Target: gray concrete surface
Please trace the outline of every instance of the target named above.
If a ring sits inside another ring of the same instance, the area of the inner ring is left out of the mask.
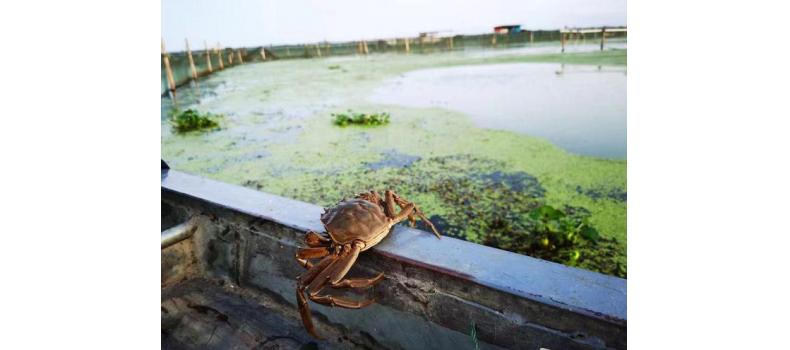
[[[300,326],[287,331],[300,347],[337,348],[448,349],[479,348],[550,349],[626,348],[626,289],[624,280],[446,237],[440,240],[427,233],[404,227],[397,227],[380,245],[363,254],[351,271],[350,276],[372,276],[380,271],[386,273],[386,279],[360,297],[374,296],[378,303],[362,310],[347,310],[311,304],[318,331],[329,338],[323,343],[300,342],[308,336]],[[293,258],[306,229],[322,230],[319,220],[320,207],[171,170],[162,176],[163,217],[174,224],[197,215],[200,225],[192,238],[168,249],[190,244],[192,251],[166,261],[163,250],[163,264],[195,264],[191,270],[163,266],[163,328],[165,318],[165,293],[195,280],[231,286],[244,298],[267,298],[269,307],[260,309],[261,317],[280,317],[300,325],[295,305],[295,278],[304,270]],[[171,335],[196,327],[179,326],[168,330]],[[165,283],[166,271],[188,271],[171,278]],[[255,348],[257,342],[235,343],[241,348]],[[182,307],[172,313],[187,315],[191,309]],[[270,338],[283,331],[266,333]],[[228,330],[221,337],[237,334]],[[471,336],[473,327],[477,338]]]

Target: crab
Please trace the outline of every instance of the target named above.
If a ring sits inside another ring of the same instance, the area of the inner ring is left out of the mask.
[[[413,228],[416,214],[433,232],[438,239],[442,237],[434,226],[414,204],[400,197],[394,191],[386,190],[384,199],[375,191],[361,193],[350,199],[341,201],[335,206],[325,210],[320,219],[328,233],[328,237],[313,231],[308,231],[304,240],[308,247],[297,249],[296,260],[308,270],[298,277],[296,294],[299,310],[305,329],[314,337],[320,339],[312,322],[308,299],[319,304],[352,309],[362,308],[374,303],[374,299],[357,301],[338,296],[322,293],[326,287],[337,289],[348,288],[365,288],[373,286],[384,277],[383,272],[372,278],[354,279],[344,279],[360,253],[371,248],[383,240],[390,232],[393,226],[407,219]],[[309,259],[322,259],[314,265]],[[401,208],[396,214],[396,205]]]

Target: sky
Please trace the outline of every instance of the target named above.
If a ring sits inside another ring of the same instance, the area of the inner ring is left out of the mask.
[[[521,24],[523,29],[558,29],[563,27],[620,26],[626,25],[626,0],[506,0],[484,1],[414,0],[380,1],[339,0],[325,1],[293,0],[285,1],[238,0],[224,1],[192,0],[162,0],[162,37],[168,45],[168,51],[184,50],[184,38],[188,39],[194,49],[202,49],[206,40],[211,46],[219,42],[223,47],[230,47],[309,43],[324,41],[344,41],[415,36],[422,31],[446,31],[450,34],[492,33],[494,25]]]

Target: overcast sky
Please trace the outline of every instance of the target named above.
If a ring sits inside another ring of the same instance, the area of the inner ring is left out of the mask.
[[[310,1],[306,0],[269,1],[249,0],[216,1],[200,0],[162,0],[162,35],[168,45],[168,51],[182,51],[186,37],[195,49],[202,49],[204,39],[211,45],[219,42],[226,47],[254,46],[289,43],[293,44],[323,41],[337,41],[414,36],[423,31],[446,30],[455,34],[492,32],[494,26],[505,24],[521,24],[524,29],[554,29],[578,26],[606,26],[626,25],[626,0],[536,0],[466,1],[434,0],[363,1],[355,0]]]

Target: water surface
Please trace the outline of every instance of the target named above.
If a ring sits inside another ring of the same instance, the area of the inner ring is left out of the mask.
[[[375,103],[401,105],[416,107],[439,107],[466,113],[480,127],[513,131],[526,135],[542,137],[571,152],[583,155],[620,159],[626,159],[626,68],[609,66],[565,65],[550,63],[519,63],[511,64],[473,65],[420,70],[409,72],[388,80],[372,93],[370,100]]]

